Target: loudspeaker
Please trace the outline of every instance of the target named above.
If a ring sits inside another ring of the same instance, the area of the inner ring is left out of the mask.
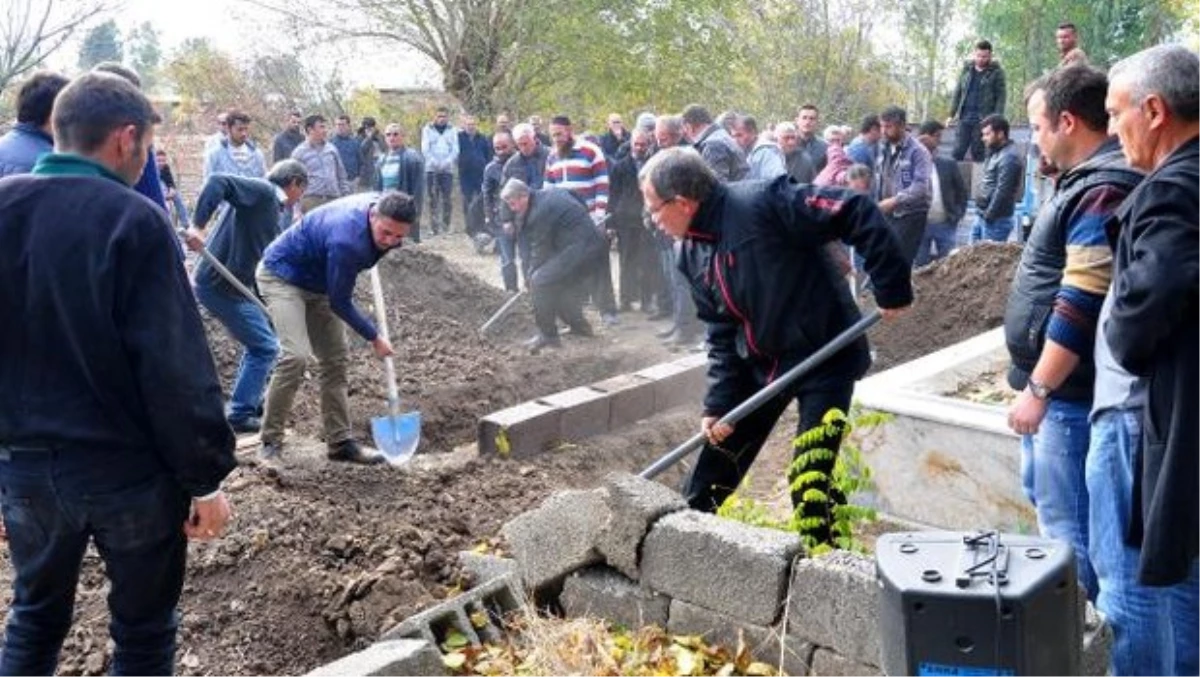
[[[882,666],[886,675],[1078,675],[1082,645],[1082,597],[1076,581],[1075,555],[1070,545],[1058,540],[996,533],[916,532],[883,535],[876,544],[876,562],[880,591],[880,626],[883,649]]]

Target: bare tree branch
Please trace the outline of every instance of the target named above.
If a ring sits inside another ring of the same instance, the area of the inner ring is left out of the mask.
[[[53,0],[9,0],[8,6],[0,22],[0,89],[4,89],[9,83],[40,66],[52,54],[63,46],[77,30],[97,16],[111,9],[109,0],[78,0],[65,2]]]

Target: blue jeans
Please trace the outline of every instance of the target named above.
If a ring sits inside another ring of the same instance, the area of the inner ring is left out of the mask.
[[[94,542],[112,586],[108,601],[111,616],[110,633],[115,645],[110,674],[164,675],[173,673],[178,619],[176,609],[183,585],[187,544],[182,529],[189,510],[189,498],[152,455],[123,450],[20,450],[0,446],[0,498],[14,573],[13,595],[0,662],[0,675],[54,675],[62,643],[70,628],[76,589],[83,556],[89,541]]]
[[[497,236],[497,243],[500,255],[500,264],[502,277],[506,291],[514,292],[518,290],[518,280],[515,245],[513,236],[502,233]]]
[[[928,223],[918,248],[917,255],[914,266],[924,266],[947,255],[956,247],[957,225],[948,223]],[[936,253],[931,255],[931,248],[936,247]]]
[[[1194,561],[1189,580],[1169,587],[1150,587],[1137,584],[1140,549],[1125,542],[1131,515],[1141,507],[1133,504],[1133,474],[1140,471],[1140,460],[1137,453],[1141,438],[1141,410],[1108,410],[1098,414],[1092,423],[1090,445],[1086,465],[1086,479],[1090,500],[1089,555],[1101,586],[1096,604],[1114,630],[1114,644],[1111,656],[1111,675],[1196,675],[1200,669],[1198,646],[1200,603],[1200,578]]]
[[[454,174],[450,173],[434,172],[426,172],[426,180],[429,206],[430,228],[432,234],[436,234],[449,231],[451,218],[451,206]]]
[[[1043,536],[1067,542],[1074,548],[1079,583],[1086,588],[1088,599],[1094,601],[1097,591],[1097,582],[1088,558],[1088,496],[1085,475],[1085,464],[1089,442],[1089,421],[1090,401],[1061,400],[1051,398],[1048,404],[1047,412],[1036,435],[1022,437],[1021,469],[1023,489],[1036,510],[1039,532]]]
[[[971,240],[972,244],[982,241],[1007,242],[1016,222],[1013,216],[1000,218],[992,221],[986,221],[982,216],[978,216],[972,228]]]
[[[267,382],[279,352],[279,343],[266,314],[255,304],[235,291],[199,283],[194,289],[197,299],[229,332],[244,348],[231,392],[227,415],[229,421],[242,421],[249,417],[259,415]]]

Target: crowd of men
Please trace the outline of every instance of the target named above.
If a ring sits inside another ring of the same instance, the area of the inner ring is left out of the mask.
[[[515,124],[501,115],[488,139],[469,115],[456,128],[441,108],[409,149],[403,126],[338,117],[331,138],[324,116],[295,113],[273,141],[271,166],[249,136],[249,116],[230,110],[205,145],[203,188],[190,212],[153,142],[157,116],[129,69],[109,63],[73,80],[45,72],[30,77],[18,91],[18,123],[0,145],[0,293],[0,354],[22,358],[0,361],[0,489],[5,537],[16,575],[0,668],[2,674],[50,674],[67,633],[83,548],[94,540],[112,583],[113,672],[171,673],[187,539],[217,538],[231,517],[220,484],[234,466],[234,432],[260,432],[262,466],[280,472],[285,424],[306,368],[315,361],[329,460],[374,465],[382,458],[354,442],[347,400],[348,326],[382,358],[393,349],[351,299],[356,278],[406,239],[449,232],[456,175],[468,236],[498,254],[505,288],[530,292],[538,332],[527,345],[534,353],[560,346],[560,324],[577,337],[595,333],[582,311],[589,296],[606,326],[634,308],[669,323],[660,334],[669,344],[708,350],[709,381],[700,424],[708,440],[682,490],[692,508],[713,512],[737,487],[784,411],[796,402],[799,432],[814,428],[832,408],[848,411],[855,383],[871,365],[866,339],[859,339],[734,426],[720,418],[859,319],[858,296],[846,277],[861,270],[885,319],[895,319],[913,302],[910,269],[953,251],[970,200],[976,210],[970,241],[1009,239],[1022,167],[1003,114],[1008,87],[984,40],[960,76],[948,124],[958,131],[951,158],[937,155],[945,125],[931,119],[911,128],[905,109],[891,105],[852,129],[833,124],[819,134],[820,110],[801,106],[794,120],[763,125],[752,115],[690,105],[678,114],[639,114],[631,130],[613,113],[602,136],[580,134],[566,114]],[[1114,628],[1113,674],[1196,674],[1200,604],[1197,436],[1200,254],[1200,67],[1195,53],[1177,45],[1151,48],[1120,61],[1107,73],[1089,66],[1068,23],[1057,34],[1062,63],[1022,93],[1042,169],[1055,186],[1028,233],[1005,315],[1011,386],[1019,392],[1008,422],[1022,437],[1022,484],[1038,515],[1039,531],[1074,546],[1079,580]],[[196,304],[203,305],[245,348],[233,386],[223,397]],[[167,202],[185,226],[183,245],[205,255],[189,280]],[[956,162],[968,154],[982,164],[980,190],[972,197]],[[827,516],[841,499],[824,480],[828,506],[792,497],[815,517]],[[835,426],[812,444],[837,451],[845,428]],[[815,520],[804,536],[827,543],[830,520]],[[615,287],[609,255],[615,240],[621,274]]]

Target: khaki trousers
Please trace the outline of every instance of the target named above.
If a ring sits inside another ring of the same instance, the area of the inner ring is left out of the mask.
[[[281,353],[267,389],[261,433],[262,443],[277,443],[282,441],[286,423],[309,362],[315,357],[319,380],[322,421],[326,444],[335,444],[352,438],[348,397],[348,347],[344,323],[332,312],[327,295],[307,291],[288,283],[267,270],[260,264],[256,272],[258,288],[268,307],[280,343]]]

